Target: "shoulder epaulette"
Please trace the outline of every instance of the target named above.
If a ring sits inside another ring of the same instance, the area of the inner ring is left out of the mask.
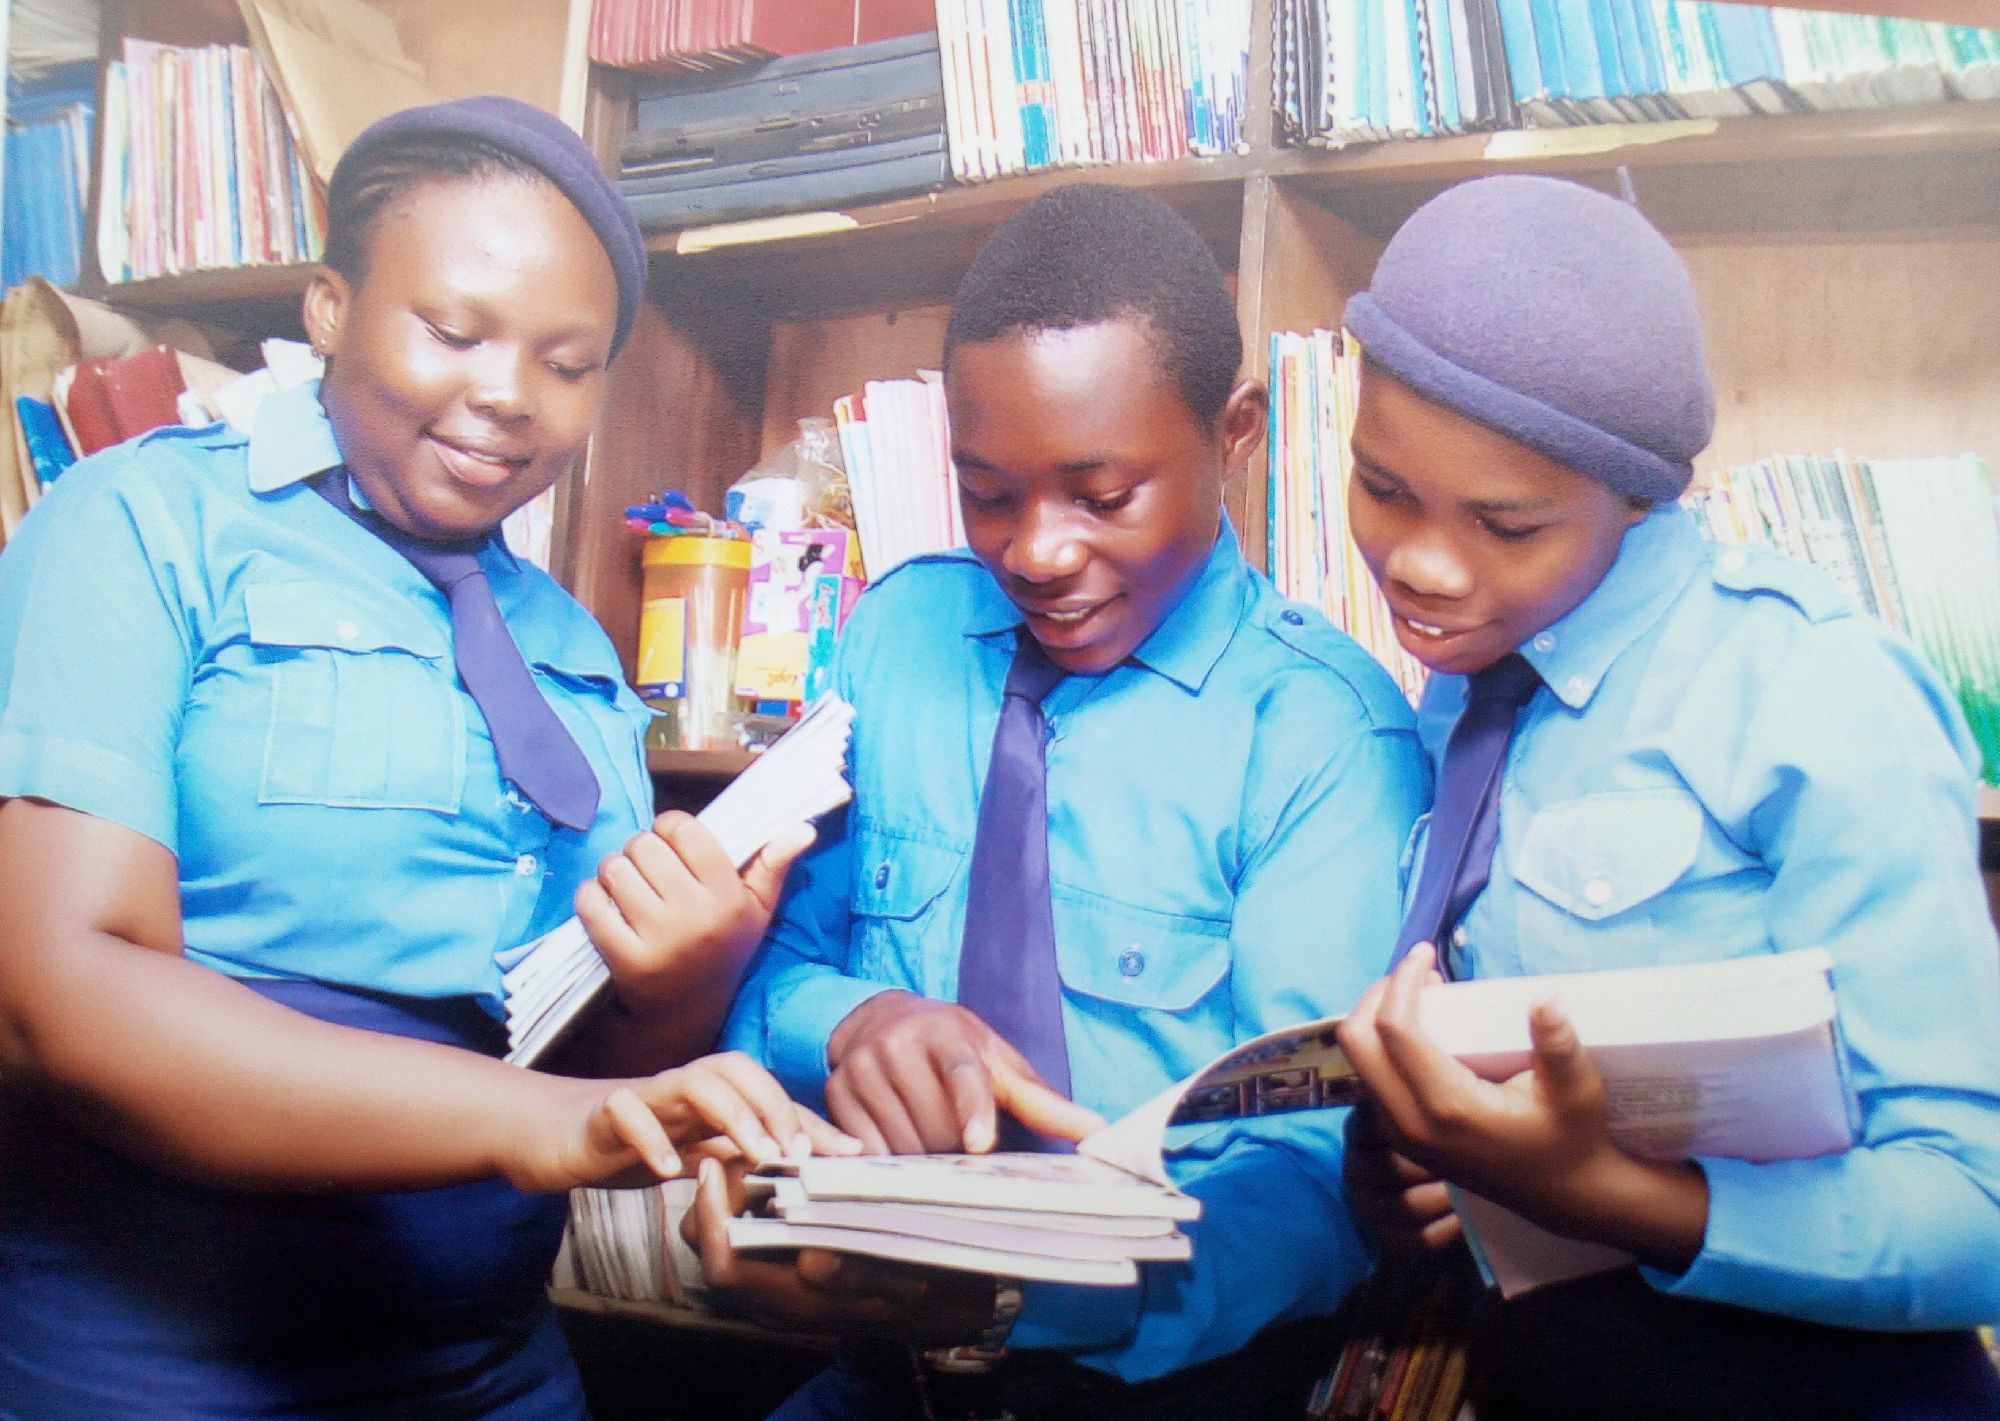
[[[1711,575],[1716,585],[1730,592],[1751,596],[1776,596],[1789,602],[1813,624],[1850,614],[1853,609],[1848,598],[1825,572],[1765,548],[1731,547],[1720,551],[1713,561]]]
[[[1332,670],[1346,672],[1345,661],[1351,642],[1316,609],[1304,603],[1288,601],[1275,601],[1261,613],[1264,628],[1291,649]]]

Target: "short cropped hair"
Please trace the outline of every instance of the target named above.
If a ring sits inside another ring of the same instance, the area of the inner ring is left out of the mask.
[[[353,285],[364,279],[374,229],[382,215],[400,198],[432,184],[514,177],[549,184],[549,179],[536,166],[502,147],[465,135],[411,135],[375,144],[356,156],[355,162],[338,166],[327,191],[327,228],[322,261]]]
[[[1182,216],[1158,199],[1130,188],[1079,182],[1053,189],[1021,207],[994,232],[966,271],[953,301],[944,340],[944,367],[949,372],[956,347],[1013,333],[1071,329],[1134,316],[1146,324],[1159,364],[1203,429],[1216,427],[1242,364],[1243,342],[1222,272],[1210,248]]]

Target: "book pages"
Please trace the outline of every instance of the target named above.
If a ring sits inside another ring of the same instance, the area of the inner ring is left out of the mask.
[[[695,818],[713,833],[738,868],[747,864],[774,836],[794,824],[808,822],[846,803],[852,794],[842,774],[853,715],[852,706],[830,694],[811,706],[797,723],[735,779]],[[546,934],[501,955],[510,1064],[533,1065],[572,1025],[609,984],[609,971],[579,920],[573,917]]]

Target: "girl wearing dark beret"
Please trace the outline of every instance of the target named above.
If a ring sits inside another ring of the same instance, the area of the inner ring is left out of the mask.
[[[162,430],[78,464],[0,556],[0,1078],[7,1088],[0,1165],[0,1418],[580,1416],[582,1394],[544,1292],[571,1188],[674,1175],[688,1150],[734,1148],[755,1156],[844,1143],[744,1057],[704,1057],[803,829],[737,875],[718,843],[682,815],[653,822],[641,744],[645,717],[604,634],[553,581],[507,551],[498,524],[568,471],[588,437],[605,368],[631,329],[646,277],[640,234],[580,141],[549,116],[504,99],[477,99],[392,115],[356,140],[330,183],[328,259],[305,295],[304,326],[328,363],[323,382],[267,399],[248,438],[223,428]],[[609,961],[616,995],[554,1076],[504,1065],[499,955],[575,913]]]

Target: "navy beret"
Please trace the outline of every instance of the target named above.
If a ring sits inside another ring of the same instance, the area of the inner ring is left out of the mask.
[[[643,236],[625,200],[605,177],[594,155],[580,137],[553,115],[521,101],[501,96],[482,96],[402,110],[377,121],[362,132],[341,156],[333,178],[375,147],[409,138],[464,137],[479,139],[536,168],[569,199],[586,220],[608,253],[616,280],[618,307],[612,354],[623,345],[632,328],[646,287],[647,259]]]
[[[1578,184],[1533,175],[1499,175],[1459,184],[1426,202],[1402,226],[1383,251],[1368,290],[1349,299],[1343,321],[1369,361],[1426,399],[1513,439],[1617,491],[1659,501],[1677,498],[1692,477],[1691,462],[1713,436],[1715,404],[1692,283],[1678,254],[1632,205]]]

